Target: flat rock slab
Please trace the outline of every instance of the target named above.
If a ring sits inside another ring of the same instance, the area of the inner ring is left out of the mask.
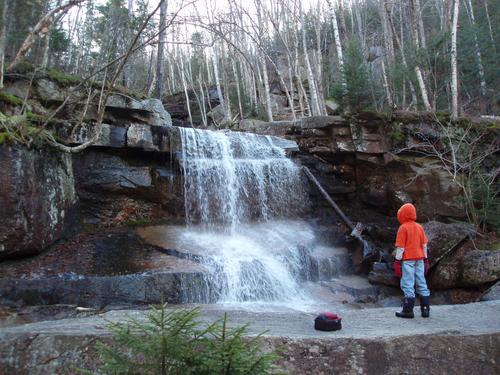
[[[204,283],[205,269],[195,262],[165,254],[157,248],[144,244],[132,233],[126,231],[106,234],[96,234],[82,233],[65,243],[55,246],[51,249],[35,257],[4,262],[0,263],[0,305],[16,307],[34,305],[61,304],[77,304],[81,306],[100,308],[112,304],[146,304],[157,303],[163,298],[170,303],[179,303],[193,300],[188,295],[193,289],[198,290]]]
[[[314,314],[288,312],[284,313],[258,313],[246,311],[229,311],[229,320],[231,325],[251,322],[250,333],[254,334],[267,330],[265,339],[267,348],[282,347],[282,358],[278,364],[286,374],[421,374],[500,374],[500,300],[463,305],[447,305],[432,307],[430,319],[417,318],[410,320],[394,318],[394,308],[383,308],[364,310],[335,310],[343,315],[343,330],[335,332],[320,332],[313,329]],[[139,319],[145,316],[145,311],[113,311],[104,314],[86,318],[39,322],[0,330],[0,373],[19,374],[70,374],[75,372],[75,368],[89,368],[95,370],[96,362],[95,343],[100,340],[110,340],[105,321],[121,321],[128,315]],[[220,306],[213,305],[202,307],[202,318],[207,321],[212,321],[224,314]]]

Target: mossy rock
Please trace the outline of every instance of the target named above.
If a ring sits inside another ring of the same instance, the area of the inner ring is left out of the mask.
[[[67,74],[58,70],[54,69],[48,69],[47,74],[48,78],[62,86],[67,86],[79,84],[82,80],[81,78],[73,75]]]
[[[6,104],[14,106],[20,106],[23,104],[23,100],[20,98],[14,95],[3,92],[0,92],[0,101]]]

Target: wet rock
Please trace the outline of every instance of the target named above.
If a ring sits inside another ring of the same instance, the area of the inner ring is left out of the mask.
[[[200,287],[205,272],[203,268],[194,262],[168,255],[151,246],[146,245],[131,233],[123,232],[106,234],[81,235],[68,243],[57,246],[34,258],[16,260],[9,263],[0,263],[0,305],[17,307],[35,305],[66,304],[74,304],[87,307],[101,307],[114,304],[147,304],[161,302],[162,293],[165,300],[172,303],[191,302],[203,302],[189,300],[192,294],[191,285],[201,293],[204,289]]]
[[[69,154],[60,153],[49,149],[36,149],[30,150],[20,147],[0,146],[0,205],[0,258],[36,254],[55,241],[63,235],[65,224],[76,202],[76,198],[71,158]]]
[[[371,284],[391,286],[399,287],[399,279],[395,276],[393,271],[392,264],[386,263],[381,263],[375,262],[372,267],[373,267],[368,276],[368,280]]]

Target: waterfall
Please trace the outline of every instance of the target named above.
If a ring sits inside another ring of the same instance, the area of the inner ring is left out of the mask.
[[[274,146],[271,137],[245,133],[214,131],[180,128],[182,144],[181,164],[183,168],[186,218],[189,225],[198,222],[207,227],[212,228],[222,225],[231,230],[235,230],[239,224],[253,220],[268,221],[277,217],[293,217],[302,211],[306,202],[300,168],[286,156],[282,148]]]
[[[226,131],[214,131],[179,128],[182,143],[181,162],[184,179],[185,213],[188,227],[181,240],[204,248],[203,264],[210,272],[210,282],[217,290],[217,300],[223,302],[266,301],[288,301],[295,298],[303,297],[299,283],[304,263],[304,247],[314,239],[313,231],[302,222],[294,220],[306,207],[308,202],[300,167],[287,157],[283,149],[274,145],[272,137]]]

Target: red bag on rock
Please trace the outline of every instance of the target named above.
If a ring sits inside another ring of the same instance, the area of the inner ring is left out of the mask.
[[[329,312],[325,312],[318,315],[315,319],[315,326],[314,326],[316,330],[327,331],[333,331],[342,329],[341,322],[341,318],[339,315]]]

